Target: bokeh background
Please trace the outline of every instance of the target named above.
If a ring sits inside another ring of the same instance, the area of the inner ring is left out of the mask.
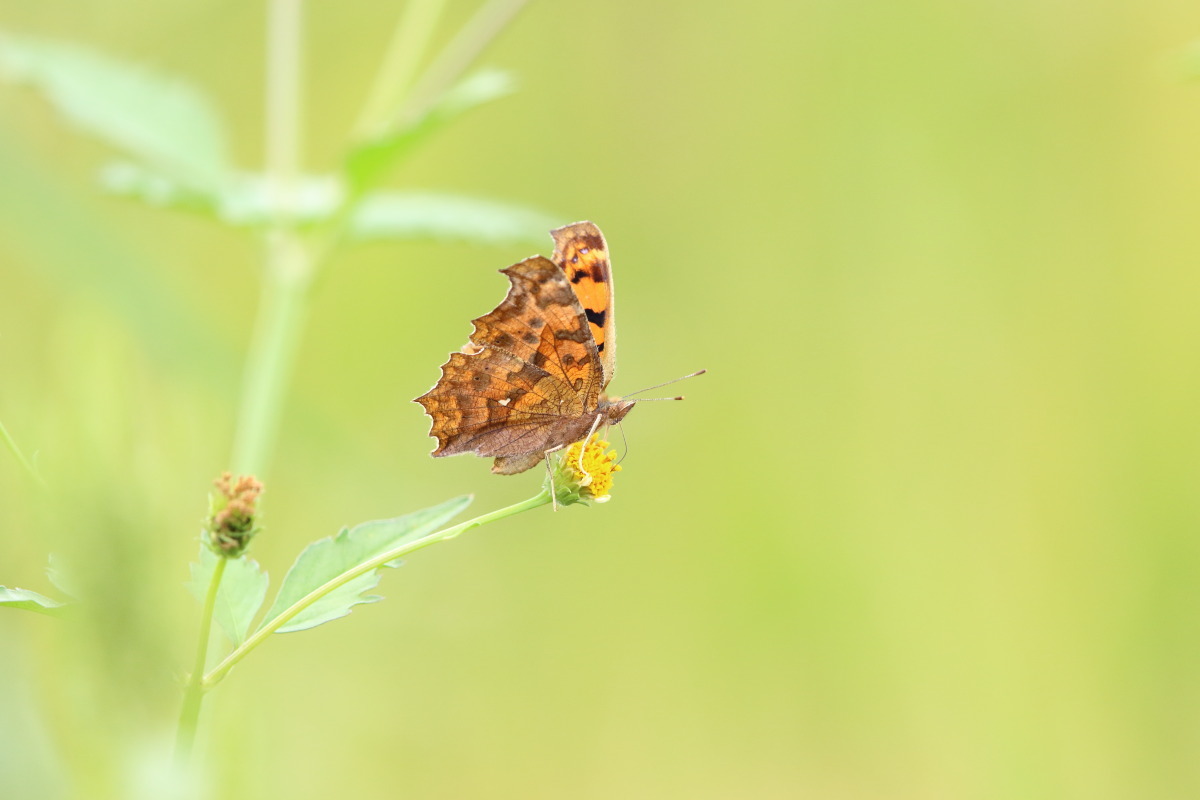
[[[1200,33],[1200,6],[1176,2],[640,2],[532,2],[482,59],[519,75],[520,93],[461,119],[394,175],[396,187],[450,190],[540,207],[560,222],[592,218],[609,236],[620,293],[620,394],[706,366],[684,403],[641,405],[625,422],[625,465],[609,505],[527,513],[417,554],[380,584],[386,599],[325,627],[268,641],[209,698],[203,732],[208,787],[218,797],[605,798],[1180,798],[1200,796],[1200,261],[1200,85],[1183,80],[1178,54]],[[70,563],[102,608],[86,626],[14,611],[0,614],[0,793],[7,797],[157,797],[199,611],[184,587],[210,480],[228,465],[243,360],[258,300],[259,243],[206,220],[106,196],[94,179],[111,150],[66,128],[36,93],[0,85],[0,419],[37,462],[52,492],[44,499],[0,451],[0,582],[52,593],[43,571],[50,552]],[[267,481],[266,526],[252,552],[277,581],[306,542],[365,519],[393,516],[470,491],[480,513],[531,496],[541,476],[493,477],[481,459],[430,460],[427,420],[412,402],[505,287],[495,270],[539,250],[534,244],[377,243],[339,252],[318,287]],[[185,76],[213,97],[230,119],[239,164],[261,164],[265,12],[260,2],[0,0],[0,29],[84,43]],[[308,4],[305,163],[314,171],[334,166],[395,22],[399,3]],[[437,35],[442,42],[476,4],[451,0]]]

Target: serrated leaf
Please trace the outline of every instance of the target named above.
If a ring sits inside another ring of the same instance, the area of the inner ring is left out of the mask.
[[[436,506],[393,519],[365,522],[313,543],[302,552],[285,577],[278,594],[264,621],[264,626],[308,594],[359,564],[409,542],[414,541],[436,531],[469,505],[472,498],[464,495]],[[347,615],[355,604],[375,602],[381,597],[365,594],[377,585],[381,572],[377,569],[348,582],[310,605],[276,631],[282,633],[304,630]],[[399,562],[389,562],[388,567],[398,566]]]
[[[253,227],[265,225],[273,221],[276,213],[272,187],[264,175],[256,173],[232,173],[221,185],[205,190],[174,180],[171,176],[142,164],[115,161],[104,168],[100,176],[101,185],[111,193],[139,200],[149,205],[207,214],[232,225]],[[300,224],[310,224],[329,218],[342,204],[345,193],[338,178],[332,175],[307,175],[298,179],[289,202],[289,217]]]
[[[382,239],[422,239],[455,240],[489,244],[527,242],[537,245],[544,244],[549,230],[561,222],[541,211],[522,206],[466,196],[426,192],[381,191],[372,193],[363,199],[350,220],[349,237],[360,241]]]
[[[241,644],[248,634],[251,622],[265,600],[269,579],[256,562],[244,556],[228,560],[218,591],[214,614],[215,621],[234,646]],[[219,558],[207,547],[201,546],[199,563],[191,563],[191,579],[186,586],[199,603],[204,603],[214,570]]]
[[[41,91],[69,123],[159,168],[181,182],[194,186],[216,186],[223,180],[228,167],[226,139],[221,121],[211,102],[199,90],[179,79],[73,43],[0,33],[0,77],[27,84]]]
[[[66,604],[52,599],[30,590],[0,586],[0,606],[16,608],[54,616],[61,616]]]
[[[501,70],[487,69],[472,74],[446,92],[430,108],[413,120],[402,122],[383,135],[359,144],[348,153],[345,164],[345,175],[355,197],[374,185],[407,154],[432,133],[463,113],[486,103],[513,93],[517,87],[512,74]]]

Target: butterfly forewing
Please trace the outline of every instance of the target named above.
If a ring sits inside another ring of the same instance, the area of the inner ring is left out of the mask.
[[[604,386],[612,380],[616,364],[615,295],[610,258],[606,242],[597,225],[586,221],[571,224],[550,232],[555,242],[553,261],[566,275],[589,323],[589,329],[602,366]]]

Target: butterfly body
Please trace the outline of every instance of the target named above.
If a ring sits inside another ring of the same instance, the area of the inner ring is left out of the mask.
[[[510,281],[509,293],[495,310],[472,321],[475,329],[466,345],[442,366],[442,376],[432,390],[416,399],[433,420],[431,433],[439,442],[434,457],[471,453],[495,459],[492,472],[512,475],[537,465],[545,454],[583,439],[598,426],[621,421],[635,402],[609,398],[604,391],[615,372],[614,294],[606,243],[597,226],[585,221],[552,231],[555,242],[553,261],[536,255],[501,271]]]

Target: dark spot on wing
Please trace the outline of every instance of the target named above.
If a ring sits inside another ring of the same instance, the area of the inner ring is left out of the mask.
[[[542,286],[544,290],[536,299],[538,308],[543,309],[553,306],[570,305],[574,295],[564,278],[560,281],[548,282]]]
[[[604,328],[607,313],[606,310],[597,311],[590,309],[585,309],[586,318],[591,323],[602,329]]]
[[[532,386],[536,385],[537,381],[547,373],[535,364],[526,363],[518,371],[508,373],[507,382],[517,387]],[[527,390],[522,389],[522,393]]]
[[[588,277],[588,271],[582,269],[578,269],[573,272],[571,279],[571,282],[575,284],[579,283],[581,281],[586,277]]]
[[[590,330],[585,326],[575,329],[559,329],[554,332],[556,339],[573,341],[579,343],[583,343],[587,341],[591,338]]]

